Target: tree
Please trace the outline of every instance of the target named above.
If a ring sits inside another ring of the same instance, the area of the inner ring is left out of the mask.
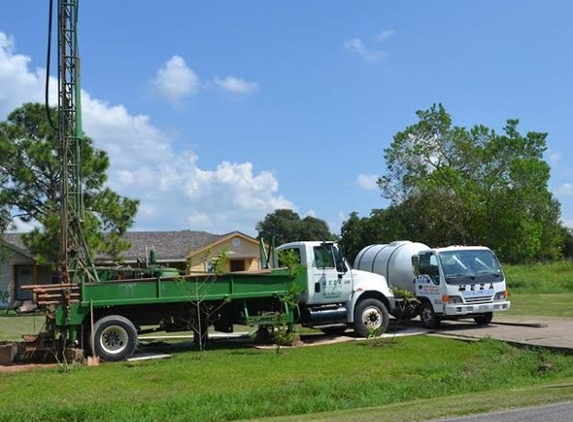
[[[369,217],[360,218],[356,212],[352,212],[347,220],[342,224],[341,229],[340,243],[344,250],[346,256],[349,261],[353,262],[356,256],[365,246],[380,243],[388,243],[400,237],[394,233],[401,231],[398,225],[392,224],[390,210],[373,209]]]
[[[573,259],[573,229],[568,227],[562,226],[561,228],[563,241],[561,249],[563,257],[569,259]]]
[[[336,238],[329,230],[328,226],[325,221],[314,217],[308,216],[301,220],[300,216],[292,210],[286,209],[278,209],[271,213],[267,214],[263,221],[259,221],[256,226],[256,230],[259,232],[259,236],[269,242],[274,237],[275,244],[278,245],[292,241],[309,240],[332,240]]]
[[[546,147],[546,133],[532,132],[522,135],[518,130],[518,120],[508,120],[502,135],[480,124],[469,129],[453,126],[451,117],[442,105],[434,105],[428,110],[417,111],[418,122],[397,133],[384,155],[387,172],[377,180],[383,196],[391,200],[393,209],[406,229],[415,239],[433,244],[486,244],[494,248],[502,259],[511,262],[520,262],[538,259],[551,259],[558,256],[561,245],[560,206],[548,190],[550,167],[542,158]]]
[[[23,236],[25,244],[41,264],[49,264],[55,267],[59,256],[60,210],[60,171],[58,157],[59,148],[58,135],[50,125],[43,105],[28,103],[12,112],[5,121],[0,122],[0,180],[2,184],[0,188],[0,215],[9,215],[12,223],[17,219],[27,223],[36,222],[39,226]],[[129,246],[121,237],[133,223],[139,201],[119,195],[106,186],[109,159],[105,151],[94,149],[92,140],[86,137],[82,145],[81,154],[81,167],[85,209],[85,219],[82,229],[91,253],[104,252],[115,258]],[[57,121],[57,111],[53,107],[50,111],[52,121]]]

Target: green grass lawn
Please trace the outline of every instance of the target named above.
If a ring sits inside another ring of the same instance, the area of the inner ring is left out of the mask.
[[[504,272],[506,277],[508,288],[512,294],[541,294],[564,293],[573,293],[573,261],[567,260],[557,262],[526,265],[503,265]]]
[[[525,315],[533,317],[546,316],[554,317],[573,318],[573,293],[562,293],[560,294],[510,294],[511,308],[507,313],[510,315]]]
[[[519,349],[488,339],[473,343],[423,336],[391,339],[379,347],[368,347],[367,341],[309,348],[283,349],[278,355],[273,351],[228,345],[207,351],[202,360],[197,350],[183,349],[175,352],[170,360],[133,363],[104,364],[98,367],[74,366],[68,373],[59,368],[17,373],[0,373],[0,421],[135,421],[223,421],[255,418],[288,421],[406,421],[547,402],[573,399],[573,356],[560,355],[539,349]],[[573,263],[561,262],[528,266],[505,266],[513,315],[573,317]],[[43,316],[7,316],[0,313],[0,340],[18,340],[23,333],[36,333],[43,324]]]
[[[558,261],[560,262],[526,265],[505,265],[504,270],[512,304],[509,314],[516,315],[563,317],[573,318],[573,265],[573,261]]]
[[[248,347],[227,348],[207,351],[202,360],[196,351],[176,352],[170,360],[133,363],[104,364],[98,367],[77,366],[67,373],[57,369],[46,369],[21,373],[0,374],[0,420],[45,422],[66,420],[83,421],[221,421],[306,414],[390,405],[409,401],[488,392],[493,397],[502,395],[504,391],[521,387],[529,388],[573,377],[573,356],[553,354],[540,350],[519,349],[490,339],[470,343],[424,336],[391,339],[376,347],[370,347],[366,341],[307,348],[283,349],[279,355],[273,350],[259,350]]]
[[[355,409],[333,411],[300,415],[251,419],[251,421],[270,422],[409,422],[481,413],[490,411],[532,406],[555,402],[570,401],[573,397],[573,378],[554,383],[549,383],[517,388],[508,389],[501,392],[496,390],[484,392],[476,392],[458,395],[398,402],[393,404]]]
[[[23,334],[37,334],[44,325],[45,317],[42,313],[32,314],[18,315],[14,313],[6,314],[2,311],[0,311],[0,341],[7,341],[5,340],[15,341],[20,340]]]

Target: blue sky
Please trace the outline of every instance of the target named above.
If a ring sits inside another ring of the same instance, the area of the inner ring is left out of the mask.
[[[80,1],[80,40],[85,130],[111,156],[110,185],[119,192],[142,199],[135,230],[204,230],[215,233],[239,230],[253,235],[256,222],[275,209],[285,207],[326,220],[335,233],[352,210],[365,217],[372,209],[388,206],[373,182],[385,169],[383,153],[395,133],[416,122],[415,111],[441,101],[458,125],[483,124],[500,131],[508,118],[519,118],[521,130],[549,132],[547,159],[553,169],[549,187],[562,204],[563,221],[573,227],[573,155],[571,119],[573,112],[572,1],[485,0],[447,1],[210,1]],[[42,101],[46,50],[47,2],[26,0],[3,5],[0,15],[0,119],[25,101]]]

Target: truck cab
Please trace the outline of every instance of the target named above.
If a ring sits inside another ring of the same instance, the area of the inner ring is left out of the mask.
[[[509,310],[510,306],[504,275],[501,267],[494,253],[488,247],[472,246],[451,247],[423,250],[412,258],[415,277],[414,281],[416,296],[423,299],[420,312],[423,325],[432,328],[438,325],[441,319],[456,319],[462,317],[471,317],[480,325],[488,324],[492,320],[493,312]]]
[[[300,264],[304,266],[304,287],[299,296],[300,322],[303,326],[318,328],[327,333],[336,334],[342,333],[350,325],[358,335],[369,336],[373,330],[381,334],[387,329],[389,321],[389,312],[393,311],[395,305],[394,296],[385,278],[380,275],[352,269],[335,242],[306,241],[286,243],[277,248],[280,264],[282,254],[289,253],[297,257]]]

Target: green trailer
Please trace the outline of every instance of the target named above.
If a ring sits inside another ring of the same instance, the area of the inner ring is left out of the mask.
[[[295,319],[294,311],[284,299],[293,290],[293,286],[300,285],[301,290],[306,283],[302,277],[294,278],[289,269],[279,269],[219,274],[180,275],[177,270],[168,268],[144,269],[112,269],[107,268],[97,270],[102,281],[31,286],[36,302],[47,314],[47,338],[56,339],[62,344],[75,344],[92,351],[104,360],[111,361],[124,360],[133,354],[137,346],[137,335],[154,331],[194,331],[196,341],[206,341],[208,327],[213,326],[217,331],[232,332],[235,324],[254,326],[272,326],[278,324],[293,324]]]

